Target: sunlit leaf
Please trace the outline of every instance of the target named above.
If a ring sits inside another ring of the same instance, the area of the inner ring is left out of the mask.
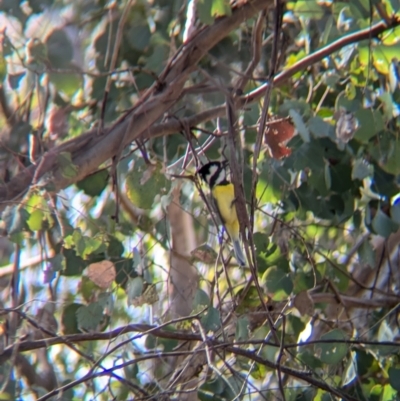
[[[294,6],[293,11],[297,16],[309,19],[320,19],[324,15],[324,11],[323,7],[318,4],[317,3],[317,2],[306,0],[299,0],[301,1],[296,1]]]
[[[232,13],[229,0],[212,0],[211,15],[216,17],[229,16],[232,14]]]

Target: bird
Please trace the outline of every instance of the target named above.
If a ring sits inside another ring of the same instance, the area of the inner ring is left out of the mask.
[[[207,183],[210,189],[212,202],[215,209],[232,242],[234,251],[235,257],[240,266],[242,267],[246,266],[246,260],[242,250],[242,247],[240,237],[240,229],[235,202],[234,186],[227,178],[226,167],[228,163],[219,161],[211,161],[200,168],[197,172],[205,183]]]

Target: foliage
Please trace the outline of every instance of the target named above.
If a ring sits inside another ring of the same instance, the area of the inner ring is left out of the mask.
[[[201,400],[265,399],[306,400],[397,400],[400,372],[397,338],[399,208],[400,146],[398,135],[400,120],[400,17],[398,0],[337,2],[306,0],[282,2],[282,21],[271,0],[112,1],[0,1],[1,40],[0,65],[1,146],[0,153],[2,228],[0,280],[1,297],[0,399],[52,399],[62,393],[62,400],[157,399],[196,397]],[[248,225],[244,244],[250,267],[240,270],[231,254],[229,240],[219,232],[206,193],[195,172],[201,164],[213,159],[229,159],[233,179],[244,182],[236,202],[242,225]],[[180,306],[173,303],[178,292],[186,297]],[[175,271],[185,275],[182,282],[176,281]],[[240,201],[248,207],[240,212]]]

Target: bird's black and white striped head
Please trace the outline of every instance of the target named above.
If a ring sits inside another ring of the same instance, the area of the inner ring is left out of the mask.
[[[212,188],[216,185],[223,185],[228,183],[226,172],[226,168],[227,162],[213,161],[206,164],[199,169],[198,173],[205,182]]]

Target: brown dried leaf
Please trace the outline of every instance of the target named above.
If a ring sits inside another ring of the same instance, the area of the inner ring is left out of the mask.
[[[302,291],[295,296],[293,304],[302,316],[307,315],[312,316],[314,312],[314,303],[308,292],[309,291]]]
[[[294,136],[295,132],[295,128],[293,124],[292,124],[287,117],[286,119],[274,120],[268,122],[265,132],[265,142],[268,146],[269,152],[271,156],[276,159],[280,159],[289,156],[291,153],[291,149],[286,146],[286,143]]]
[[[116,278],[116,272],[114,264],[110,261],[104,259],[103,261],[95,263],[90,264],[87,270],[87,275],[90,280],[98,286],[103,289],[107,289]]]

